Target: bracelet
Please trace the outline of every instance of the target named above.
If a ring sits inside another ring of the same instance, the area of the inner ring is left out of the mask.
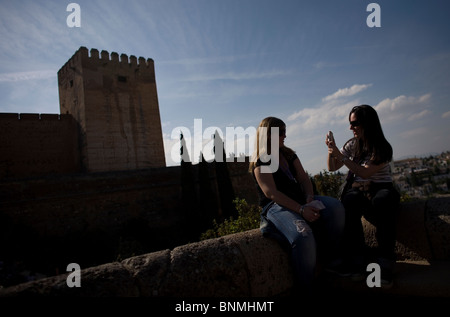
[[[344,163],[349,159],[347,157],[343,156],[344,157],[340,160],[343,164]]]
[[[305,208],[303,204],[300,208],[300,214],[303,218],[304,208]]]

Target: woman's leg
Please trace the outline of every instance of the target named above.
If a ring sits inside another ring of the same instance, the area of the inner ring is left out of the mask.
[[[395,253],[396,231],[396,225],[398,210],[399,196],[395,189],[391,189],[381,189],[376,192],[371,201],[371,208],[364,214],[365,218],[376,226],[376,237],[378,245],[378,257],[387,261],[381,261],[387,264],[394,263],[396,258]]]
[[[316,242],[312,231],[308,223],[304,220],[302,216],[287,209],[275,203],[270,208],[267,213],[268,220],[284,235],[291,245],[291,254],[293,263],[294,271],[299,282],[300,287],[307,287],[311,286],[313,281],[316,262]]]
[[[343,252],[346,257],[357,265],[363,265],[363,259],[365,248],[365,238],[361,218],[364,211],[369,205],[369,201],[362,192],[356,189],[351,189],[343,195],[342,200],[345,210],[345,224],[343,238]]]
[[[341,250],[342,238],[345,222],[345,210],[341,201],[335,198],[327,196],[316,196],[313,198],[320,201],[325,205],[325,209],[320,211],[320,217],[317,226],[319,238],[318,238],[321,244],[320,249],[323,249],[323,257],[326,266],[337,266],[342,258]],[[313,224],[313,229],[315,229],[315,224]]]

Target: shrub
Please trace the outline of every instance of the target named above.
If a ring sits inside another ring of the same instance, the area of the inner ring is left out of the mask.
[[[313,177],[312,181],[316,188],[317,194],[332,197],[339,198],[340,194],[341,187],[345,180],[345,178],[339,172],[335,173],[331,173],[324,169],[323,171]]]
[[[229,219],[225,219],[222,223],[219,223],[215,220],[213,220],[213,228],[208,230],[200,235],[200,240],[204,240],[214,238],[258,228],[260,221],[260,214],[261,210],[260,206],[248,204],[245,199],[235,198],[233,201],[239,216],[235,219],[231,216]]]

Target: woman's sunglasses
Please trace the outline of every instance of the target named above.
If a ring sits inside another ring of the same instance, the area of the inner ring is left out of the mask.
[[[360,122],[356,120],[354,121],[350,121],[350,125],[353,127],[355,127],[360,126]]]

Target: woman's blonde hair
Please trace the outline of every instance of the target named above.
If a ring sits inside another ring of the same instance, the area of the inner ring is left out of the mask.
[[[253,153],[251,157],[249,167],[249,171],[252,172],[255,167],[257,160],[261,158],[262,155],[271,155],[271,142],[268,141],[271,139],[271,134],[272,128],[276,128],[280,129],[278,130],[285,129],[286,125],[281,119],[274,117],[265,117],[260,123],[257,130],[256,134],[255,145]],[[293,150],[283,145],[279,150],[285,157],[286,159],[290,159],[295,153]]]

